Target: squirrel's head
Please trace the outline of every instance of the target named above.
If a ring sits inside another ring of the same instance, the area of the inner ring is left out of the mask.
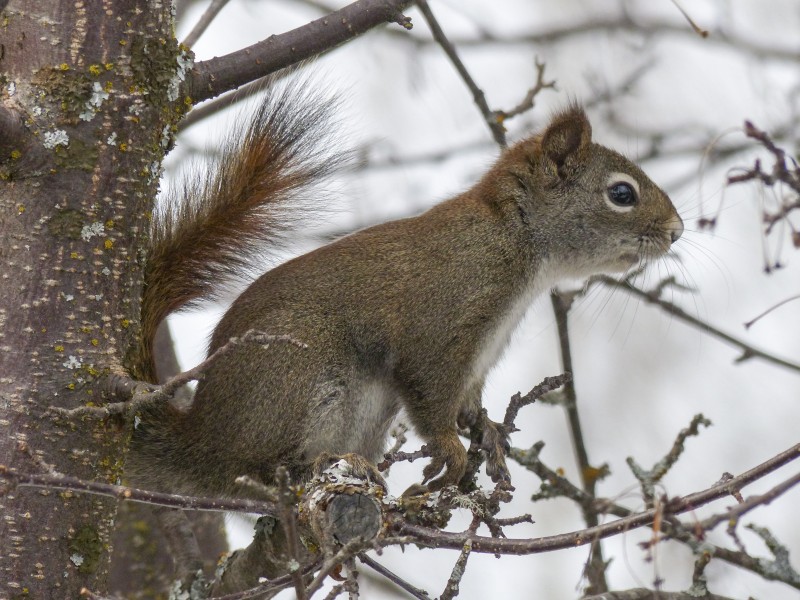
[[[523,221],[530,227],[541,244],[545,244],[547,257],[576,277],[606,272],[622,272],[665,254],[683,232],[683,223],[668,196],[633,163],[618,153],[593,142],[591,126],[582,108],[574,105],[556,115],[543,132],[512,147],[501,162],[515,189],[513,194]]]

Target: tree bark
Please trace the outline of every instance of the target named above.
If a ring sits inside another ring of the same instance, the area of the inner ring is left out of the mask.
[[[106,373],[124,374],[131,347],[137,338],[142,270],[141,246],[158,183],[161,162],[184,106],[177,94],[182,73],[169,2],[138,0],[78,3],[67,0],[11,0],[0,15],[0,133],[0,444],[0,465],[27,473],[51,469],[90,480],[114,482],[120,478],[128,433],[123,424],[93,420],[56,420],[46,413],[48,406],[72,408],[104,399],[98,382]],[[0,489],[0,597],[75,598],[82,588],[104,590],[108,564],[109,534],[117,507],[112,499],[5,486]]]
[[[118,511],[112,539],[113,545],[109,584],[109,591],[128,600],[166,598],[170,583],[175,579],[175,571],[167,543],[152,507],[134,503],[123,503]],[[206,577],[211,578],[221,556],[228,550],[223,513],[198,511],[185,511],[190,520],[202,554]],[[181,371],[167,324],[163,322],[156,335],[154,352],[156,362],[158,381],[163,382]],[[190,391],[185,387],[177,391],[174,401],[179,404],[190,401]]]

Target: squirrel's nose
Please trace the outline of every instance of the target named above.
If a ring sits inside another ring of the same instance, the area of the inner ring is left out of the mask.
[[[668,222],[667,227],[670,232],[671,242],[674,243],[680,238],[684,230],[684,226],[682,221],[679,216],[676,215]]]

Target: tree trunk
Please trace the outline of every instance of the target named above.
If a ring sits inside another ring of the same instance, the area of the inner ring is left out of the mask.
[[[122,373],[137,337],[142,267],[140,250],[158,183],[161,161],[171,142],[174,126],[187,104],[177,95],[184,61],[174,37],[170,2],[121,0],[109,3],[62,0],[11,0],[0,15],[0,294],[0,465],[23,473],[50,469],[89,480],[116,482],[121,474],[128,431],[124,424],[85,419],[54,419],[46,413],[48,406],[72,408],[103,399],[99,382],[106,373]],[[108,567],[109,534],[116,510],[115,501],[91,496],[6,486],[0,489],[0,597],[75,598],[82,587],[103,591]]]

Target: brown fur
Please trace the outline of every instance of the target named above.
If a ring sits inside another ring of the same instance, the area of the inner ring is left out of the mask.
[[[385,431],[401,406],[405,408],[417,432],[429,445],[433,458],[423,473],[431,490],[458,482],[466,466],[466,452],[456,433],[456,423],[476,423],[484,379],[533,296],[548,289],[563,277],[582,277],[602,271],[620,271],[666,252],[683,227],[668,197],[626,158],[591,141],[591,129],[582,109],[573,105],[555,117],[541,135],[529,137],[505,151],[485,176],[471,189],[413,218],[390,222],[358,232],[281,265],[260,277],[233,303],[213,333],[210,352],[250,329],[291,336],[309,345],[241,346],[212,366],[198,386],[193,405],[186,414],[160,412],[148,415],[133,437],[132,477],[148,486],[186,492],[224,494],[240,493],[232,481],[241,474],[270,482],[277,465],[286,465],[295,478],[306,478],[318,453],[357,453],[375,461],[383,451]],[[157,323],[168,313],[213,291],[221,274],[241,269],[243,240],[254,241],[285,229],[282,214],[272,211],[321,172],[318,163],[305,163],[309,153],[292,154],[294,142],[316,126],[322,111],[313,107],[308,122],[299,116],[308,110],[287,102],[261,111],[254,121],[260,143],[246,142],[223,159],[228,175],[174,215],[168,224],[158,224],[148,272],[148,293],[144,314],[146,347]],[[637,181],[640,191],[639,203],[627,213],[610,209],[606,199],[609,176],[616,171]],[[501,454],[506,432],[484,417],[482,424],[488,444],[493,479],[508,478]],[[280,159],[289,155],[297,159],[288,170]],[[270,118],[281,125],[277,130],[260,125]],[[267,138],[278,133],[277,147]]]

